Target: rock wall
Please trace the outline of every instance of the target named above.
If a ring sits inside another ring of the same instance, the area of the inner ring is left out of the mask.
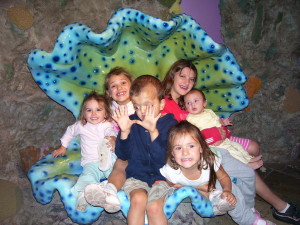
[[[299,44],[299,12],[300,2],[290,0],[286,1],[274,0],[261,1],[259,0],[221,0],[219,7],[221,12],[222,22],[222,33],[225,44],[232,51],[249,79],[246,84],[246,88],[250,101],[249,107],[245,111],[234,114],[233,119],[234,125],[231,129],[235,135],[243,137],[248,137],[259,142],[261,146],[261,150],[265,161],[272,162],[287,162],[299,159],[300,145],[300,90],[299,57],[300,53]]]

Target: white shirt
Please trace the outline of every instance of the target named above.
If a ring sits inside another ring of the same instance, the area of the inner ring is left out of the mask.
[[[209,166],[206,170],[202,170],[201,176],[198,179],[194,180],[190,180],[184,176],[185,175],[181,172],[180,168],[176,170],[171,167],[167,164],[165,166],[160,169],[160,173],[168,180],[174,184],[180,184],[186,186],[188,186],[197,187],[209,182],[210,167],[209,169]],[[214,170],[217,172],[219,169],[221,163],[221,159],[217,157],[215,157]]]
[[[135,113],[134,107],[132,102],[131,101],[126,104],[128,112],[128,114],[129,116]],[[114,116],[115,114],[115,110],[120,106],[117,102],[113,101],[112,102],[111,107],[110,107],[113,113]]]
[[[61,139],[61,145],[67,148],[72,139],[79,135],[80,135],[81,153],[81,167],[90,162],[94,162],[99,160],[98,151],[98,146],[104,141],[104,137],[109,136],[117,136],[117,132],[115,131],[113,126],[111,122],[106,121],[98,124],[94,124],[88,123],[83,126],[79,120],[76,123],[68,127],[65,133]]]

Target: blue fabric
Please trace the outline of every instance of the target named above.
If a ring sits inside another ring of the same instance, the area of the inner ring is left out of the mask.
[[[146,129],[139,125],[135,124],[131,127],[130,134],[126,140],[120,140],[120,132],[117,138],[116,144],[116,148],[115,152],[118,157],[123,160],[128,160],[128,165],[126,169],[127,178],[134,177],[132,178],[138,179],[145,182],[151,187],[154,182],[158,180],[165,180],[165,178],[160,174],[159,170],[166,162],[166,153],[168,134],[171,127],[177,123],[177,122],[174,118],[173,114],[166,114],[157,121],[157,128],[159,132],[159,136],[151,143],[150,135]],[[136,114],[130,116],[130,120],[140,120]]]

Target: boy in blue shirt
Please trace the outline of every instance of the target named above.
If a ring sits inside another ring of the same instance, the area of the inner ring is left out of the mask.
[[[135,114],[128,117],[127,107],[121,107],[116,110],[116,115],[112,118],[118,123],[120,130],[116,142],[116,147],[115,152],[119,159],[129,162],[126,169],[126,180],[123,189],[130,199],[130,207],[127,218],[128,225],[145,224],[145,212],[147,214],[149,225],[168,225],[167,219],[163,211],[164,202],[166,193],[169,189],[169,185],[165,182],[165,178],[161,175],[159,169],[166,163],[166,148],[169,130],[174,125],[177,123],[172,114],[161,115],[160,111],[163,109],[165,104],[162,84],[158,79],[150,75],[144,75],[135,79],[131,87],[130,94],[135,110]]]

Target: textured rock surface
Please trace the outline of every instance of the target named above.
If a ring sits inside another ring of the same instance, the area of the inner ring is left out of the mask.
[[[222,32],[225,45],[229,47],[234,54],[249,80],[254,76],[262,80],[262,87],[258,90],[250,101],[249,110],[237,113],[232,116],[234,125],[231,129],[235,135],[246,137],[256,140],[260,143],[263,156],[265,161],[274,162],[286,162],[290,160],[295,160],[299,155],[300,150],[299,146],[300,140],[299,130],[300,122],[300,112],[298,107],[300,90],[299,61],[299,22],[299,13],[300,1],[288,1],[272,0],[262,1],[252,0],[248,1],[222,0],[220,3],[222,22]],[[294,97],[292,102],[290,91],[292,88]],[[296,106],[292,108],[291,104]]]

